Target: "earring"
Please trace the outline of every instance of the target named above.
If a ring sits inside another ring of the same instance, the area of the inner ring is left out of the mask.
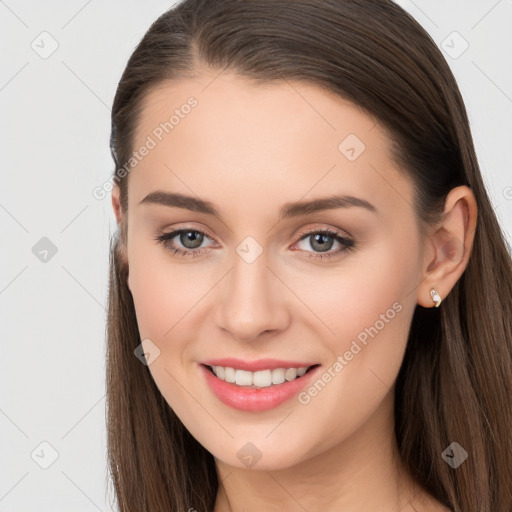
[[[436,309],[440,305],[442,300],[440,296],[435,289],[431,289],[430,292],[431,297],[435,304]]]

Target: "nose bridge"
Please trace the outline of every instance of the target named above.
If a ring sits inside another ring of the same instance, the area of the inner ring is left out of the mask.
[[[268,260],[263,252],[254,259],[245,257],[243,252],[235,255],[232,271],[225,278],[223,298],[218,304],[220,312],[218,326],[230,332],[236,338],[247,340],[254,339],[264,332],[283,328],[286,321],[286,315],[284,297],[280,298],[275,276],[267,267]]]

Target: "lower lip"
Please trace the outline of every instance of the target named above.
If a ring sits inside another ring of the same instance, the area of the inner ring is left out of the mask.
[[[300,392],[311,380],[321,367],[319,365],[302,376],[291,381],[287,381],[281,384],[258,389],[252,388],[247,388],[223,381],[217,377],[203,364],[199,364],[202,371],[210,388],[220,401],[227,405],[239,410],[257,412],[268,410],[277,407],[287,401]]]

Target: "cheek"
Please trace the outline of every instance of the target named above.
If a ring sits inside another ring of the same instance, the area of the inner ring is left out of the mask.
[[[170,334],[180,315],[183,316],[183,295],[187,293],[187,288],[182,287],[184,283],[179,282],[179,272],[171,272],[171,266],[165,264],[165,255],[160,247],[155,242],[146,240],[141,236],[137,236],[136,229],[129,237],[128,251],[129,269],[128,283],[133,299],[141,339],[149,338],[156,343],[161,351],[163,347],[163,342],[166,338],[166,333]]]
[[[172,370],[176,377],[186,378],[189,371],[195,345],[200,337],[198,333],[200,326],[204,323],[205,307],[207,303],[208,293],[214,286],[216,278],[215,270],[199,265],[196,270],[193,263],[177,263],[159,246],[152,246],[143,240],[134,240],[133,247],[129,248],[129,285],[133,299],[138,326],[141,340],[150,339],[158,348],[162,357],[149,366],[158,385],[164,380],[169,381],[169,374],[164,370]]]
[[[194,323],[193,305],[197,303],[204,291],[196,289],[188,274],[171,265],[159,255],[153,250],[138,249],[131,252],[130,259],[129,284],[133,299],[139,332],[142,341],[148,339],[155,345],[149,345],[158,355],[148,367],[156,385],[171,407],[180,413],[180,417],[188,417],[188,398],[182,387],[188,379],[183,362],[186,358],[193,335],[197,329],[197,319]]]
[[[327,367],[338,363],[331,371],[337,378],[325,378],[338,382],[331,389],[342,387],[346,392],[340,393],[350,406],[356,408],[362,407],[361,397],[378,402],[384,392],[392,386],[402,362],[412,318],[416,304],[416,285],[419,274],[414,251],[397,251],[395,241],[389,236],[358,255],[350,255],[336,270],[311,273],[303,273],[294,290],[316,315],[307,315],[312,321],[311,330],[323,333],[321,339],[330,354],[331,362]],[[355,402],[349,397],[356,397]]]
[[[373,245],[371,249],[349,255],[338,266],[301,273],[300,279],[290,274],[286,277],[294,283],[294,290],[310,308],[314,312],[318,326],[325,335],[324,339],[329,341],[336,353],[342,353],[349,348],[351,339],[360,339],[363,343],[366,338],[376,335],[374,326],[380,336],[386,331],[394,338],[392,333],[403,332],[404,326],[408,326],[408,315],[402,314],[403,310],[415,304],[415,293],[418,270],[417,262],[412,251],[396,251],[396,245],[390,240],[381,240]]]
[[[393,243],[386,242],[339,266],[340,271],[308,274],[295,282],[301,284],[294,290],[317,316],[304,315],[313,319],[308,329],[323,335],[318,339],[322,352],[331,354],[316,382],[299,396],[305,415],[317,419],[311,427],[322,440],[321,448],[326,449],[336,440],[350,436],[375,412],[390,393],[403,360],[410,324],[416,303],[413,291],[417,276],[416,262],[413,252],[398,254]]]

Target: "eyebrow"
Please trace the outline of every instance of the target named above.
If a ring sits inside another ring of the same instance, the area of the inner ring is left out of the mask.
[[[375,206],[363,199],[348,195],[334,195],[326,197],[303,201],[285,203],[281,209],[279,215],[280,219],[292,218],[304,215],[309,215],[321,211],[336,209],[340,208],[359,207],[366,209],[377,214],[378,210]],[[176,207],[185,209],[214,216],[220,219],[222,218],[217,207],[212,202],[195,197],[177,193],[170,193],[162,191],[155,191],[150,193],[139,202],[139,204],[155,204],[170,207]]]

